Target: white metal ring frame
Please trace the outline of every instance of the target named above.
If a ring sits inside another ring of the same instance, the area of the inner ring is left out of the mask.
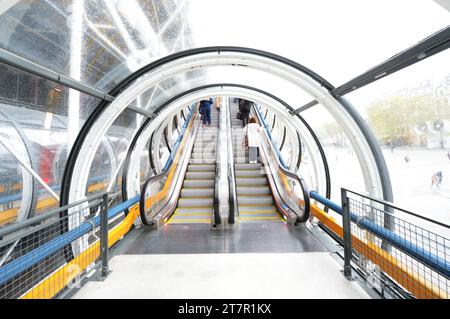
[[[69,196],[69,203],[85,197],[85,189],[91,164],[102,137],[122,111],[138,96],[145,92],[149,88],[180,73],[196,68],[216,66],[228,66],[252,68],[277,76],[294,84],[308,93],[328,110],[342,128],[354,149],[362,170],[366,186],[366,191],[373,196],[382,197],[382,185],[376,164],[367,142],[351,116],[345,110],[339,102],[324,88],[310,76],[296,69],[285,64],[266,57],[259,56],[248,53],[224,52],[208,52],[184,57],[167,63],[142,76],[121,93],[101,115],[91,128],[92,134],[88,134],[80,150],[74,169],[77,174],[72,179]],[[164,109],[161,113],[167,114]]]
[[[243,88],[226,86],[214,87],[200,91],[195,92],[186,95],[182,98],[175,101],[166,107],[171,109],[170,110],[182,108],[185,105],[212,96],[222,96],[237,97],[251,100],[266,106],[270,107],[272,112],[275,112],[280,120],[286,123],[291,123],[294,117],[287,113],[285,107],[277,101],[267,96],[253,90]],[[323,165],[315,143],[300,121],[296,117],[295,119],[297,126],[291,124],[289,131],[297,131],[300,135],[305,137],[305,143],[309,153],[311,154],[314,171],[315,184],[311,186],[317,186],[316,190],[325,193],[325,179]],[[134,149],[130,159],[131,163],[138,161],[139,155],[153,131],[154,125],[149,125],[142,133]],[[130,168],[128,175],[128,183],[131,183],[134,176],[137,176],[138,172]],[[135,188],[127,191],[128,198],[134,196],[136,192]]]

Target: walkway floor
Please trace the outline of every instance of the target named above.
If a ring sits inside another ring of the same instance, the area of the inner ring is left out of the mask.
[[[327,252],[315,252],[313,253],[262,253],[218,254],[161,254],[139,255],[120,255],[113,257],[110,263],[111,273],[104,282],[89,282],[72,298],[119,298],[123,299],[132,298],[214,298],[267,298],[286,299],[309,298],[370,298],[357,283],[347,281],[339,270],[343,267]]]
[[[290,227],[284,223],[273,223],[256,222],[252,223],[244,223],[233,229],[221,230],[211,230],[210,224],[187,224],[179,225],[175,224],[165,225],[158,231],[143,231],[133,240],[124,252],[126,254],[185,254],[208,253],[258,253],[262,252],[273,253],[325,252],[327,250],[307,228],[304,224],[297,227]]]

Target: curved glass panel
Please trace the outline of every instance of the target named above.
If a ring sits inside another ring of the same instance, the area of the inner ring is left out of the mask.
[[[324,185],[326,181],[320,181],[318,176],[316,176],[315,169],[311,152],[317,153],[315,155],[320,158],[320,154],[318,150],[317,146],[314,146],[314,150],[310,151],[306,145],[305,139],[301,138],[301,159],[299,168],[298,172],[305,181],[310,190],[317,190],[323,194],[325,194],[325,187],[323,186],[323,189],[319,189],[319,185]]]
[[[446,50],[423,61],[384,78],[365,87],[348,94],[347,98],[360,112],[374,133],[383,152],[389,171],[392,182],[395,203],[427,217],[441,221],[448,224],[450,220],[448,213],[450,206],[450,199],[448,195],[450,186],[450,70],[444,67],[450,60],[450,50]]]
[[[108,190],[110,193],[109,197],[110,205],[116,204],[122,202],[122,182],[123,162],[127,149],[129,143],[132,139],[134,134],[139,126],[137,124],[138,116],[133,110],[125,109],[117,119],[113,123],[96,152],[90,170],[88,180],[88,185],[86,185],[86,193],[89,194]]]
[[[444,27],[448,24],[449,13],[433,1],[385,0],[367,3],[356,0],[335,1],[321,0],[307,3],[287,0],[278,1],[275,6],[271,1],[247,0],[174,1],[154,0],[47,0],[33,1],[24,0],[20,1],[8,1],[0,7],[0,28],[5,36],[0,38],[1,47],[56,71],[108,91],[123,79],[144,65],[168,54],[195,47],[217,45],[245,46],[270,51],[303,63],[336,84],[344,82]],[[205,22],[205,14],[213,14],[215,18],[210,23]],[[245,23],[226,23],[231,18],[235,21],[245,21]],[[353,35],[329,37],[331,31],[337,35]],[[401,16],[402,28],[397,27]],[[376,38],[384,41],[372,41]]]
[[[313,129],[319,139],[322,146],[325,152],[329,166],[331,182],[331,199],[336,203],[340,202],[342,187],[363,192],[365,191],[364,179],[359,161],[353,148],[349,140],[340,125],[334,119],[330,113],[320,104],[315,106],[301,113],[301,114]]]
[[[98,104],[99,100],[53,82],[49,81],[0,63],[0,103],[3,123],[1,126],[3,130],[15,125],[26,142],[32,169],[53,191],[58,196],[60,192],[62,177],[67,160],[68,151],[84,122]],[[35,180],[37,187],[34,194],[37,198],[36,207],[32,208],[34,214],[42,213],[59,205],[58,200],[53,196],[42,185]],[[4,185],[5,189],[16,188],[17,193],[21,191],[22,185],[12,180],[10,185]],[[18,203],[11,202],[6,205],[17,207]],[[17,137],[17,143],[24,144],[21,138]],[[5,158],[5,164],[11,160]],[[15,147],[16,152],[21,148]],[[72,102],[68,101],[72,98]]]
[[[141,153],[140,160],[140,185],[139,189],[141,189],[146,180],[152,175],[152,173],[150,163],[149,155],[150,139],[146,144],[144,149]]]
[[[18,219],[23,197],[22,191],[23,187],[22,168],[17,158],[11,154],[9,150],[3,146],[3,143],[7,143],[11,147],[24,144],[16,131],[0,113],[0,137],[1,141],[0,146],[0,228],[10,223],[14,222]]]

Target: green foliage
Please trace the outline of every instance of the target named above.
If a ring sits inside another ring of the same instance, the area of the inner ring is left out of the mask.
[[[436,98],[429,94],[418,96],[405,96],[403,95],[391,96],[385,99],[376,101],[369,106],[367,110],[368,118],[369,123],[379,138],[388,142],[395,137],[407,137],[412,133],[414,128],[426,121],[433,121],[440,118],[447,118],[449,106],[442,103],[438,103]]]

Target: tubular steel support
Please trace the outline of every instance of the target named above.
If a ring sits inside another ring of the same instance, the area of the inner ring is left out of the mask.
[[[345,190],[341,188],[341,197],[343,217],[343,230],[344,252],[344,275],[347,279],[351,280],[352,276],[351,263],[352,252],[351,233],[351,223],[348,204],[347,194]]]
[[[100,247],[101,269],[101,277],[104,278],[108,275],[109,271],[108,262],[108,195],[107,193],[102,196],[102,205],[100,215]]]
[[[111,102],[114,100],[114,96],[110,95],[95,88],[84,84],[80,81],[74,79],[63,75],[37,64],[12,53],[0,48],[0,62],[7,64],[35,75],[42,78],[58,83],[86,94],[100,99],[106,101]]]

